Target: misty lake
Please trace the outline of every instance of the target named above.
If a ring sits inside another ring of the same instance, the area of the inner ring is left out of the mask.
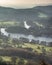
[[[15,38],[20,39],[21,38],[25,38],[29,39],[29,43],[30,42],[33,40],[39,40],[41,43],[41,41],[52,42],[52,38],[48,37],[36,37],[32,35],[28,35],[15,33],[7,33],[9,32],[5,31],[5,28],[1,28],[0,30],[2,35],[8,36],[10,34],[11,39],[12,38]]]

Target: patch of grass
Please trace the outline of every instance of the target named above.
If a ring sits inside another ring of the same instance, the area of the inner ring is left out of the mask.
[[[9,56],[0,56],[0,58],[2,58],[1,62],[2,61],[3,61],[7,63],[10,62],[11,64],[15,61],[15,64],[18,64],[19,60],[20,61],[24,62],[25,65],[28,61],[27,59],[17,57],[16,55],[16,57],[14,56],[15,57]],[[17,59],[15,59],[15,58],[16,58]]]
[[[20,24],[20,22],[10,21],[6,21],[8,22],[0,22],[0,26],[6,27],[11,26],[19,26]]]
[[[8,61],[11,62],[11,57],[6,56],[2,56],[3,61],[8,62]]]
[[[34,50],[32,51],[37,51],[38,53],[42,53],[42,47],[45,47],[43,48],[47,51],[45,52],[49,52],[52,51],[52,47],[48,47],[43,45],[36,44],[24,43],[25,44],[21,46],[24,48],[32,48]],[[40,49],[38,49],[39,46]]]

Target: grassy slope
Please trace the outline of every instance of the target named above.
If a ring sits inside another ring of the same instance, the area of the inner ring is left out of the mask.
[[[32,48],[32,49],[37,51],[38,53],[42,53],[42,47],[44,47],[46,51],[47,52],[51,52],[52,51],[52,47],[49,47],[41,45],[35,44],[25,43],[25,44],[21,46],[24,48]],[[38,45],[40,48],[41,49],[38,49]]]
[[[22,43],[22,48],[32,48],[34,53],[34,51],[37,51],[37,53],[42,53],[42,47],[44,47],[46,51],[46,52],[51,52],[52,50],[52,47],[43,46],[43,45],[34,44],[32,43],[33,44],[29,43],[24,43],[23,45]],[[3,61],[8,62],[12,62],[12,59],[11,58],[13,57],[3,56],[2,57]],[[16,63],[18,63],[21,58],[17,57],[16,56],[17,60],[16,58]],[[25,63],[29,61],[27,59],[23,59]],[[40,47],[40,49],[37,48]],[[20,43],[20,45],[21,45],[21,44]],[[35,64],[36,64],[36,63],[35,62]],[[50,50],[51,50],[51,51],[50,51]]]
[[[15,26],[19,26],[20,24],[20,22],[10,21],[6,22],[0,22],[0,26],[4,27]]]

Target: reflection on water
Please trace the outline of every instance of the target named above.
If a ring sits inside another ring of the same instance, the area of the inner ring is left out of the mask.
[[[22,38],[26,38],[29,39],[29,43],[32,39],[35,40],[44,41],[48,42],[52,42],[52,38],[48,37],[49,38],[45,37],[35,37],[32,35],[27,35],[21,34],[13,33],[9,33],[5,31],[5,28],[2,28],[0,29],[1,33],[2,34],[6,36],[8,36],[10,34],[10,37],[13,38],[18,38],[18,39],[22,37]]]

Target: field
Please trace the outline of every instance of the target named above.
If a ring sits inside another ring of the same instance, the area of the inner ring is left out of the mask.
[[[47,52],[52,52],[52,47],[45,46],[43,45],[36,44],[30,43],[32,44],[28,43],[23,43],[25,44],[21,46],[24,48],[32,48],[34,50],[32,51],[37,51],[38,53],[42,53],[42,48],[43,46],[46,51]]]
[[[33,43],[29,43],[17,42],[12,41],[14,40],[9,39],[9,40],[4,42],[1,38],[0,41],[0,60],[1,62],[5,62],[9,65],[11,64],[12,65],[20,65],[21,62],[21,65],[28,65],[29,62],[31,65],[39,65],[39,63],[41,60],[39,59],[42,59],[46,58],[46,62],[45,60],[46,63],[48,61],[47,58],[50,60],[52,59],[52,47],[50,47],[38,44]],[[43,57],[42,56],[43,54]],[[49,62],[50,62],[51,61],[49,61]],[[42,57],[42,58],[41,58],[41,57]]]
[[[20,24],[20,22],[10,21],[6,22],[0,22],[0,27],[6,27],[15,26],[19,26]]]
[[[39,65],[41,56],[39,55],[44,53],[45,54],[46,54],[45,58],[51,59],[52,57],[52,47],[48,47],[43,45],[41,45],[30,43],[25,43],[23,44],[19,44],[19,48],[17,45],[17,47],[13,46],[13,48],[8,48],[0,49],[0,55],[2,53],[3,56],[0,56],[0,62],[2,57],[2,62],[5,62],[9,64],[10,65],[10,64],[13,65],[21,65],[19,64],[24,65],[25,65],[29,63],[32,65]],[[42,48],[42,46],[45,50],[43,52]],[[45,62],[47,63],[46,60]],[[19,54],[19,55],[18,56],[18,54]],[[27,56],[26,57],[26,55],[27,55]],[[43,60],[43,57],[42,58]],[[48,61],[48,63],[49,63],[49,62]]]

